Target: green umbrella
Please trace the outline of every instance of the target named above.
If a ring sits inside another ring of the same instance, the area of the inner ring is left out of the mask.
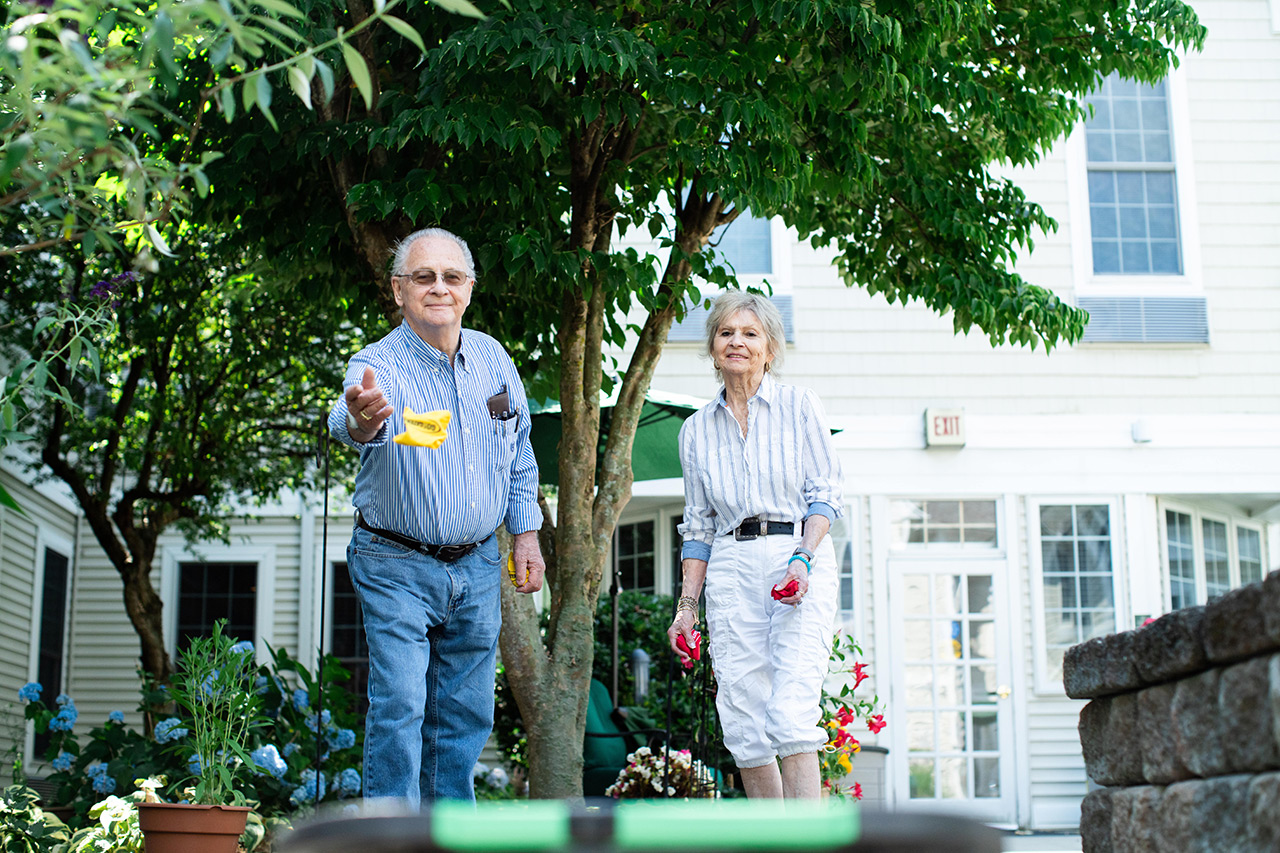
[[[678,448],[678,434],[684,420],[706,404],[706,400],[684,395],[651,390],[646,396],[637,426],[632,454],[633,476],[636,481],[682,477]],[[561,408],[559,402],[554,400],[541,403],[530,401],[531,421],[530,439],[539,465],[541,483],[558,485],[558,446],[561,436]],[[601,453],[608,433],[616,398],[616,393],[606,397],[602,395],[601,410]]]

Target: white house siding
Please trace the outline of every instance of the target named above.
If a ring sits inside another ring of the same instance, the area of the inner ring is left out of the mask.
[[[36,678],[39,611],[43,601],[42,590],[44,547],[72,549],[76,532],[75,515],[47,489],[38,490],[28,487],[21,478],[5,467],[0,469],[0,481],[23,509],[22,514],[0,506],[0,647],[5,651],[0,657],[0,755],[6,755],[17,744],[26,759],[32,758],[25,753],[29,744],[25,725],[19,725],[23,712],[16,693],[22,685]],[[43,698],[51,702],[64,687],[60,684],[45,684]],[[73,550],[66,554],[70,559],[69,582],[74,582],[76,565]]]
[[[957,337],[949,318],[842,286],[830,265],[830,255],[797,242],[787,247],[788,270],[775,271],[793,300],[795,340],[788,345],[782,378],[817,390],[839,435],[848,499],[867,509],[877,498],[996,498],[1011,504],[1001,516],[1011,554],[1010,592],[1016,596],[1015,676],[1018,824],[1039,828],[1074,826],[1086,782],[1076,728],[1080,704],[1035,681],[1035,633],[1041,629],[1033,591],[1027,500],[1105,500],[1113,503],[1113,543],[1119,627],[1169,608],[1167,574],[1159,531],[1165,501],[1254,523],[1262,527],[1267,569],[1280,568],[1280,146],[1280,28],[1273,25],[1274,4],[1258,1],[1197,4],[1210,35],[1204,53],[1188,57],[1170,85],[1180,176],[1179,192],[1195,204],[1182,224],[1186,281],[1147,293],[1205,297],[1210,337],[1208,345],[1078,344],[1053,350],[992,347],[978,330]],[[1072,301],[1078,295],[1107,295],[1080,264],[1078,239],[1088,240],[1088,220],[1074,215],[1084,174],[1082,138],[1065,139],[1034,168],[1015,170],[1013,178],[1060,223],[1017,266],[1026,278]],[[866,513],[858,524],[860,638],[879,670],[894,657],[887,640],[883,562],[891,556]],[[654,388],[709,398],[716,387],[698,343],[669,343],[653,382]],[[962,407],[967,415],[967,445],[962,449],[925,449],[922,418],[925,407]],[[1138,294],[1148,283],[1136,278],[1110,284]],[[1135,421],[1145,428],[1151,441],[1134,442]]]
[[[111,710],[124,710],[128,722],[137,722],[139,640],[124,611],[121,579],[87,528],[82,536],[78,577],[73,602],[73,622],[68,691],[75,699],[83,720],[92,725],[98,725]],[[294,514],[273,514],[250,520],[230,520],[228,542],[204,542],[188,545],[177,532],[161,537],[151,578],[166,600],[166,634],[172,655],[173,599],[177,587],[165,574],[178,559],[255,560],[267,556],[259,565],[259,611],[259,626],[269,626],[261,638],[296,655],[298,648],[300,523]],[[259,643],[259,659],[265,661],[265,646]]]

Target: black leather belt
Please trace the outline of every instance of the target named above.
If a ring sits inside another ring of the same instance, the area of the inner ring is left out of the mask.
[[[792,534],[796,526],[791,522],[768,521],[757,517],[750,517],[742,521],[738,527],[733,530],[735,539],[741,541],[753,540],[760,536]]]
[[[478,542],[462,544],[435,545],[418,541],[397,532],[373,527],[364,520],[361,513],[357,510],[356,525],[373,534],[440,561],[450,563],[468,555],[494,535],[493,534]]]

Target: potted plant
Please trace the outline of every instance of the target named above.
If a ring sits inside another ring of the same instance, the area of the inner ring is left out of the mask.
[[[188,764],[196,783],[187,790],[189,802],[179,804],[139,802],[139,823],[146,839],[146,853],[235,853],[239,836],[244,832],[250,808],[245,805],[245,797],[235,786],[234,771],[238,766],[256,766],[246,747],[252,732],[263,723],[259,710],[259,698],[252,688],[256,667],[252,642],[236,642],[224,634],[225,620],[217,621],[210,636],[193,638],[178,662],[178,669],[170,683],[170,693],[192,730],[184,748],[194,748]]]

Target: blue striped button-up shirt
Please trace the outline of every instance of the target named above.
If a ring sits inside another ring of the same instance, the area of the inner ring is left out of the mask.
[[[360,383],[366,366],[373,367],[378,384],[395,410],[374,439],[362,445],[352,440],[347,430],[347,407],[343,397],[336,400],[328,420],[332,436],[360,451],[361,465],[352,500],[368,524],[433,544],[460,544],[483,540],[502,522],[513,535],[538,529],[543,519],[537,503],[538,467],[529,439],[530,415],[522,384],[509,355],[492,336],[464,329],[454,363],[412,331],[406,322],[395,331],[351,357],[343,387]],[[398,445],[389,438],[405,430],[403,415],[406,406],[418,414],[442,409],[452,413],[445,442],[437,449]],[[506,385],[515,419],[494,422],[485,401]]]
[[[709,560],[713,538],[729,533],[745,519],[756,515],[771,521],[796,522],[816,513],[833,520],[842,514],[842,477],[839,459],[831,441],[823,409],[817,395],[809,389],[776,383],[768,373],[748,403],[748,431],[745,438],[722,393],[684,422],[680,432],[680,454],[684,477],[685,503],[684,520],[679,529],[684,541],[681,557]]]

